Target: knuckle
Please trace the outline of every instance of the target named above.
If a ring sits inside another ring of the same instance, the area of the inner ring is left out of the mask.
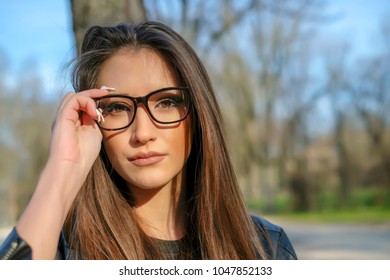
[[[64,100],[66,100],[74,96],[76,94],[73,92],[69,92],[65,95]]]

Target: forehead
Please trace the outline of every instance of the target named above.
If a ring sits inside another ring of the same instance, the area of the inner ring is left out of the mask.
[[[124,91],[120,89],[125,89],[135,91],[139,90],[143,91],[147,90],[150,91],[167,86],[173,86],[177,84],[177,77],[174,72],[163,57],[156,51],[149,48],[141,48],[136,50],[132,49],[122,49],[109,58],[102,64],[98,77],[98,86],[107,85],[115,88],[119,91]]]

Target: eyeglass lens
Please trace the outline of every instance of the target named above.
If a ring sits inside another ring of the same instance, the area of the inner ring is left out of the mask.
[[[187,116],[189,111],[190,105],[188,91],[181,89],[172,88],[165,90],[157,91],[145,97],[135,98],[123,95],[109,95],[102,98],[97,101],[97,107],[101,109],[105,121],[99,123],[99,126],[104,129],[112,130],[124,128],[128,126],[133,122],[138,104],[142,102],[146,106],[149,113],[156,122],[163,124],[168,124],[178,122],[184,120]]]

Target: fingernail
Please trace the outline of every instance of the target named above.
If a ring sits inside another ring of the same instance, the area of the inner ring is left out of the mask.
[[[103,122],[104,124],[105,120],[102,114],[102,110],[103,109],[100,108],[96,109],[96,111],[98,118],[98,123]]]
[[[100,89],[105,90],[111,91],[115,91],[115,88],[111,87],[110,87],[103,85],[103,87],[102,85]]]

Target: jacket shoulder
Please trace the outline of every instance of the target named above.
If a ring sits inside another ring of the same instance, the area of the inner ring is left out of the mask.
[[[15,226],[1,245],[0,243],[0,260],[32,260],[32,250],[30,246],[21,238],[16,230]],[[63,234],[61,234],[58,248],[56,254],[55,259],[64,259],[64,256],[67,256],[68,248],[66,241],[64,238]]]
[[[288,237],[283,228],[279,226],[274,224],[263,218],[258,216],[251,216],[253,222],[255,226],[259,239],[265,250],[267,254],[269,259],[288,260],[296,260],[297,256],[293,247]]]

